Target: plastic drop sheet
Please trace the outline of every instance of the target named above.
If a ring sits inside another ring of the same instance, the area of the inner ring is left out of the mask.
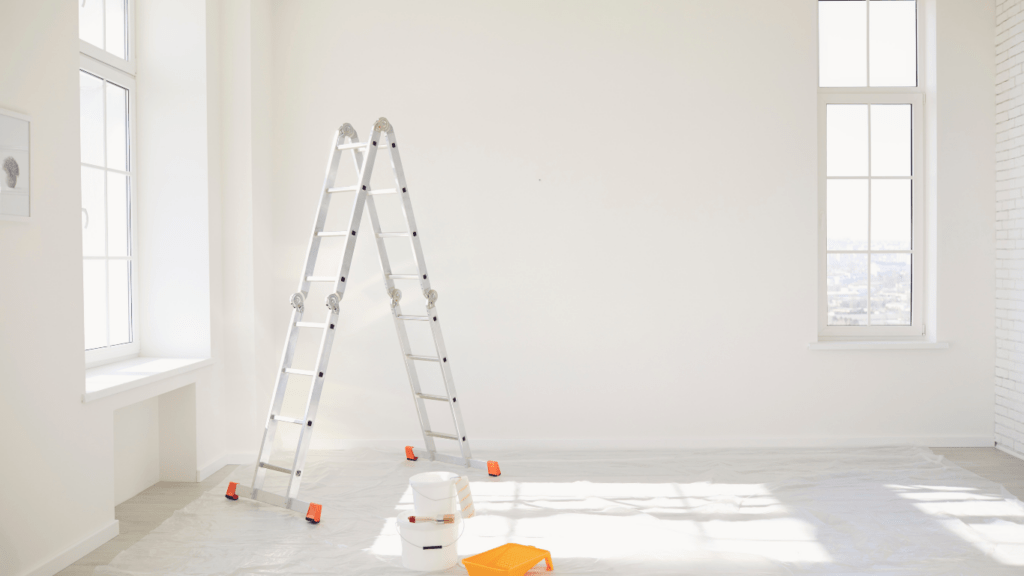
[[[637,452],[504,452],[485,455],[500,462],[503,475],[494,479],[479,471],[470,471],[477,516],[466,521],[457,549],[461,559],[512,541],[550,550],[556,574],[705,575],[871,574],[876,575],[1024,575],[1024,505],[1004,489],[921,448],[907,448],[788,450],[712,450]],[[399,446],[393,453],[368,450],[310,452],[300,498],[324,504],[321,524],[308,524],[300,514],[244,499],[224,499],[227,480],[184,508],[95,573],[113,575],[339,574],[354,575],[415,574],[403,568],[395,517],[413,513],[409,477],[425,470],[464,470],[427,461],[406,462]],[[237,468],[229,480],[251,483],[252,466]],[[467,574],[461,563],[443,573]],[[269,481],[282,475],[268,472],[268,489],[282,489]],[[529,574],[546,574],[542,563]]]

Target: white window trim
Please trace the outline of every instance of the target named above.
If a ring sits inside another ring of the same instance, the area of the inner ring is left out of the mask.
[[[80,53],[85,55],[134,77],[136,72],[135,55],[135,0],[127,0],[126,4],[127,38],[127,59],[118,58],[109,52],[84,40],[79,39]],[[106,24],[105,16],[102,20],[103,32],[102,37],[106,38],[105,30]]]
[[[935,248],[928,243],[928,187],[933,184],[925,181],[925,120],[927,116],[925,95],[928,84],[928,63],[926,59],[926,24],[928,17],[929,2],[916,0],[917,21],[917,85],[904,87],[820,87],[820,64],[815,68],[818,79],[819,108],[818,113],[818,188],[819,202],[818,343],[809,345],[813,349],[847,349],[831,347],[830,342],[847,342],[848,349],[873,349],[873,344],[887,345],[895,344],[902,349],[904,343],[921,342],[934,337],[924,320],[933,312],[927,298],[929,292],[927,283],[935,281],[927,267],[928,250]],[[825,105],[829,103],[908,103],[913,105],[913,194],[912,323],[910,327],[865,326],[861,327],[827,326],[827,277],[825,192],[826,176]],[[866,82],[870,82],[870,53],[868,53]],[[815,28],[816,52],[820,55],[818,30]],[[870,34],[870,21],[866,33]],[[868,347],[859,347],[858,342]]]
[[[85,367],[89,368],[138,356],[141,349],[139,334],[139,307],[138,271],[140,259],[138,247],[137,205],[136,140],[136,85],[134,76],[126,73],[120,69],[110,66],[83,53],[80,57],[80,69],[128,89],[129,133],[129,187],[131,256],[132,342],[123,344],[85,351]]]
[[[819,261],[819,336],[868,339],[873,340],[894,337],[921,337],[925,334],[924,277],[925,227],[924,202],[925,195],[923,142],[924,96],[917,93],[896,94],[860,93],[853,94],[821,93],[819,97],[818,115]],[[911,326],[828,326],[827,273],[826,188],[827,184],[826,163],[826,108],[827,104],[910,104],[912,108],[912,234],[911,276],[912,280],[911,307]]]

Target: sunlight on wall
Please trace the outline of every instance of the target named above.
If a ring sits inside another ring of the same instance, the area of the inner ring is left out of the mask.
[[[636,557],[670,559],[712,553],[729,555],[732,562],[746,562],[764,559],[786,562],[823,563],[832,559],[816,538],[816,530],[809,522],[796,517],[760,484],[666,483],[574,483],[505,482],[470,484],[478,515],[468,521],[459,542],[459,554],[474,554],[508,542],[536,545],[558,550],[561,557],[605,559]],[[386,523],[370,551],[381,556],[401,555],[401,545],[394,517]],[[412,514],[412,490],[407,488],[396,508],[397,516]]]

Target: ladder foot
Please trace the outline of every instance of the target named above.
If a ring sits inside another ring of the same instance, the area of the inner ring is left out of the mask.
[[[410,461],[414,461],[418,460],[418,457],[414,455],[413,448],[412,446],[407,446],[405,447],[406,459]]]
[[[306,520],[311,523],[316,524],[320,523],[322,505],[311,503],[309,506],[306,517]]]
[[[487,461],[487,470],[489,475],[493,477],[501,476],[500,468],[498,462],[494,461]]]
[[[225,495],[226,498],[232,500],[238,500],[239,496],[236,494],[237,482],[230,482],[227,491]]]

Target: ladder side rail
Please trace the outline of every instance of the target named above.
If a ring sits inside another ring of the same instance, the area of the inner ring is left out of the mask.
[[[289,376],[284,370],[291,365],[297,343],[298,329],[297,324],[303,317],[304,309],[296,308],[293,311],[277,377],[277,381],[272,399],[258,456],[251,489],[256,493],[263,488],[266,471],[260,464],[269,463],[272,454],[278,423],[272,416],[280,414],[283,404]]]
[[[313,275],[321,241],[317,233],[323,231],[328,213],[331,195],[326,191],[334,185],[342,151],[338,150],[338,146],[342,144],[347,136],[353,140],[357,137],[350,124],[343,124],[335,133],[324,180],[320,193],[319,206],[308,246],[307,255],[299,285],[298,291],[302,293],[304,298],[309,293],[310,282],[306,279]]]
[[[392,171],[396,182],[396,188],[402,201],[402,207],[410,234],[418,231],[413,213],[404,172],[393,128],[389,123],[387,130],[388,140],[396,146],[389,148]],[[426,269],[424,254],[420,245],[419,236],[410,236],[414,257],[418,269],[420,286],[425,296],[430,289],[430,279]]]
[[[448,403],[459,439],[460,450],[463,458],[469,460],[472,456],[462,417],[460,407],[457,401],[457,394],[451,369],[451,362],[447,361],[448,357],[441,330],[436,304],[427,309],[427,313],[431,318],[430,325],[438,357],[442,359],[440,366],[448,398]]]
[[[291,500],[297,497],[298,491],[301,484],[301,476],[312,435],[312,430],[316,422],[318,407],[336,330],[332,326],[337,326],[338,308],[330,308],[327,313],[326,323],[328,328],[323,331],[318,352],[318,358],[306,406],[305,415],[306,424],[302,425],[297,449],[294,458],[286,496],[289,506]]]
[[[430,279],[426,269],[425,259],[418,234],[413,237],[412,232],[418,232],[398,147],[393,127],[388,127],[388,140],[396,145],[389,147],[392,171],[396,182],[397,189],[401,191],[402,206],[410,235],[409,237],[420,275],[420,283],[425,298],[430,290]],[[457,394],[449,362],[446,361],[447,353],[441,333],[440,322],[430,321],[431,329],[438,357],[444,360],[440,363],[454,423],[463,457],[467,460],[471,458],[471,452],[465,432],[465,428],[457,401]],[[436,305],[428,299],[428,314],[433,317],[436,313]]]
[[[330,311],[327,321],[329,325],[336,322],[345,286],[345,280],[349,270],[357,238],[357,233],[366,199],[376,153],[376,146],[369,146],[362,162],[357,190],[350,217],[343,256],[335,279],[333,294],[328,295],[327,304]],[[326,370],[331,352],[330,345],[333,341],[334,330],[326,329],[323,334],[318,352],[316,374],[308,395],[305,412],[307,421],[311,420],[311,414],[316,412],[322,389],[323,379],[322,375]],[[311,426],[303,426],[299,434],[299,440],[294,459],[286,497],[292,498],[297,494],[301,481],[301,473],[311,436]],[[376,126],[370,136],[375,141],[379,138],[380,132]]]
[[[284,370],[290,368],[297,342],[298,331],[297,322],[301,321],[305,306],[300,306],[293,310],[271,403],[253,477],[252,489],[255,494],[263,487],[266,471],[260,464],[269,463],[273,448],[278,423],[272,416],[279,413],[282,407],[289,376]],[[307,277],[311,275],[317,258],[320,242],[317,232],[321,231],[325,223],[331,196],[325,191],[333,184],[340,161],[340,152],[337,148],[344,140],[347,135],[355,135],[350,125],[344,125],[334,132],[324,183],[321,189],[316,217],[307,250],[307,255],[303,273],[300,279],[298,291],[304,299],[310,289]]]
[[[370,186],[370,182],[376,153],[376,146],[372,145],[367,148],[366,156],[360,159],[357,151],[357,162],[361,161],[359,182],[349,222],[348,234],[345,238],[345,246],[338,272],[335,277],[334,290],[339,302],[344,293],[346,278],[349,272],[363,210]],[[370,142],[376,141],[380,136],[380,132],[376,124],[370,136]]]
[[[409,357],[412,353],[407,331],[404,321],[399,319],[402,314],[398,300],[393,297],[395,288],[394,281],[389,276],[392,272],[384,241],[379,235],[381,231],[379,220],[373,197],[368,197],[366,208],[369,215],[381,265],[386,292],[392,299],[392,312],[403,360],[407,373],[413,395],[414,404],[426,447],[431,456],[436,450],[433,437],[427,436],[426,432],[431,430],[424,400],[420,395],[422,392],[415,366],[414,361]]]

